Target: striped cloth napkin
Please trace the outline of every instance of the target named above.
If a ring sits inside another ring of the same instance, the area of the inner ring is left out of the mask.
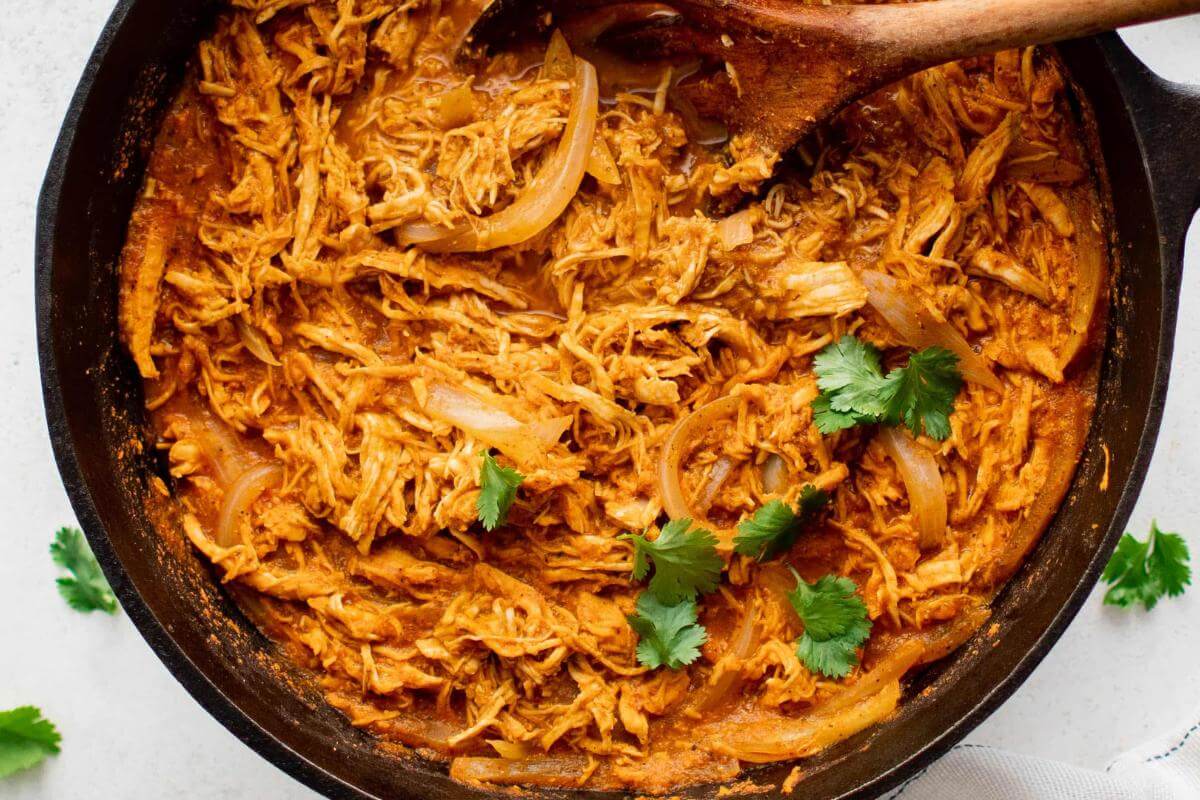
[[[1198,713],[1166,735],[1121,755],[1102,771],[1084,768],[980,745],[962,744],[902,785],[883,796],[884,800],[1200,800],[1200,725]]]

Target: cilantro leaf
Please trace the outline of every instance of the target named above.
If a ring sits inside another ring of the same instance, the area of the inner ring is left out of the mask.
[[[1191,582],[1190,555],[1186,542],[1179,534],[1162,532],[1153,521],[1146,542],[1139,541],[1129,533],[1124,534],[1100,578],[1111,585],[1104,597],[1104,604],[1128,608],[1140,602],[1147,610],[1152,610],[1162,596],[1179,596]]]
[[[865,424],[870,424],[876,422],[876,417],[862,414],[852,411],[836,411],[832,408],[829,395],[821,393],[811,403],[814,421],[819,431],[825,435],[830,435],[839,431]]]
[[[797,587],[788,595],[791,603],[804,624],[806,632],[819,642],[854,632],[861,643],[866,637],[871,625],[866,618],[866,605],[857,594],[857,585],[850,579],[833,575],[825,575],[811,585],[797,576]]]
[[[942,441],[950,435],[949,415],[953,410],[954,399],[962,385],[957,356],[941,347],[930,347],[912,354],[907,365],[883,375],[879,350],[847,334],[823,349],[814,358],[814,368],[820,393],[812,402],[814,424],[825,436],[857,425],[881,422],[890,425],[906,424],[917,436],[923,431],[932,438]]]
[[[829,495],[809,484],[802,488],[799,506],[796,511],[780,500],[773,500],[760,507],[751,518],[738,524],[738,532],[733,540],[735,552],[763,561],[789,549],[805,526],[828,503]]]
[[[809,670],[829,677],[844,678],[857,663],[857,650],[868,638],[872,625],[868,618],[866,605],[858,595],[856,583],[847,578],[827,574],[810,585],[793,572],[797,580],[797,588],[787,596],[804,626],[804,631],[797,644],[797,656]]]
[[[47,755],[60,753],[61,736],[52,723],[43,718],[41,710],[32,706],[24,706],[0,712],[0,778],[39,764]]]
[[[75,528],[63,527],[56,532],[55,538],[50,547],[51,556],[55,564],[71,573],[71,577],[58,577],[57,584],[59,593],[71,608],[84,613],[99,610],[115,615],[118,607],[117,601],[81,531]]]
[[[479,478],[481,490],[476,502],[478,518],[486,530],[491,531],[505,524],[508,512],[515,499],[517,490],[524,480],[524,476],[516,470],[500,466],[488,451],[483,451]]]
[[[932,439],[944,440],[951,434],[949,416],[953,409],[954,400],[963,382],[957,367],[959,359],[954,353],[939,347],[931,347],[912,354],[906,367],[891,371],[885,380],[886,408],[882,419],[890,425],[906,424],[916,437],[921,434],[922,428]]]
[[[696,622],[698,618],[696,602],[688,599],[674,605],[663,604],[652,592],[646,591],[639,596],[636,607],[637,614],[627,617],[629,624],[638,635],[637,657],[640,663],[653,669],[665,665],[672,669],[678,669],[695,661],[700,653],[699,647],[707,641],[707,631]]]
[[[671,605],[694,598],[697,592],[711,592],[717,588],[723,563],[716,550],[717,540],[711,532],[702,528],[692,528],[692,521],[686,518],[671,521],[664,525],[656,539],[650,540],[643,534],[623,534],[618,538],[630,540],[634,547],[633,577],[641,581],[647,574],[652,560],[655,572],[649,581],[649,589],[661,603]]]
[[[882,395],[885,379],[882,373],[880,352],[875,347],[850,335],[846,335],[824,348],[814,358],[814,370],[818,377],[818,386],[828,398],[831,409],[838,412],[852,412],[873,417],[880,417],[886,409]]]
[[[735,552],[762,560],[791,545],[795,539],[799,526],[799,518],[787,504],[775,498],[759,508],[752,517],[739,523],[737,527],[738,533],[733,539]]]
[[[857,645],[846,639],[837,638],[818,642],[806,633],[797,640],[797,655],[801,662],[812,672],[830,677],[839,678],[845,677],[857,663]]]

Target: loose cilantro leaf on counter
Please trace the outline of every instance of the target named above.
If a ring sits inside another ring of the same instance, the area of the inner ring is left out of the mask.
[[[1103,573],[1102,580],[1111,585],[1104,597],[1104,604],[1127,608],[1140,603],[1148,610],[1152,610],[1162,596],[1179,596],[1191,582],[1190,555],[1186,542],[1179,534],[1162,532],[1153,521],[1146,542],[1139,541],[1129,533],[1124,534]]]
[[[480,472],[480,482],[481,490],[476,502],[478,518],[486,530],[491,531],[505,524],[508,512],[516,496],[517,489],[524,480],[524,476],[516,470],[500,466],[488,451],[483,451]]]
[[[628,622],[639,637],[637,656],[640,663],[653,669],[665,665],[672,669],[678,669],[695,661],[700,653],[699,649],[707,640],[707,631],[697,623],[697,606],[693,600],[685,600],[674,605],[663,604],[652,592],[646,591],[639,596],[636,607],[637,614],[628,616]]]
[[[828,434],[858,425],[879,422],[891,425],[906,424],[917,436],[923,431],[932,438],[942,440],[950,435],[949,416],[953,409],[954,399],[962,385],[957,356],[943,348],[931,347],[912,354],[907,365],[883,375],[879,350],[848,334],[826,347],[814,357],[814,367],[821,392],[812,403],[815,424],[822,433]]]
[[[797,588],[788,594],[789,601],[804,625],[804,631],[797,644],[797,656],[809,670],[829,677],[844,678],[857,663],[857,650],[868,638],[871,628],[865,603],[856,593],[857,585],[850,579],[827,574],[810,585],[796,574]]]
[[[692,521],[685,518],[671,521],[664,525],[656,539],[650,540],[643,534],[623,534],[618,538],[630,540],[634,546],[633,578],[640,580],[645,578],[653,561],[654,573],[649,582],[649,589],[661,603],[669,605],[693,599],[698,592],[706,593],[716,590],[724,563],[716,550],[717,540],[711,532],[702,528],[692,528]]]
[[[0,777],[5,777],[19,771],[39,764],[47,755],[58,754],[61,737],[53,724],[43,718],[41,710],[32,706],[23,706],[5,711],[0,711]]]
[[[72,609],[83,612],[99,610],[115,615],[118,607],[117,601],[81,531],[74,528],[65,527],[58,530],[50,547],[51,556],[55,564],[69,571],[73,575],[57,578],[58,592]]]
[[[755,558],[760,561],[771,558],[789,549],[804,528],[828,502],[828,494],[807,484],[802,490],[798,507],[795,511],[785,503],[778,499],[770,501],[759,508],[752,517],[737,524],[738,533],[733,540],[735,552]]]

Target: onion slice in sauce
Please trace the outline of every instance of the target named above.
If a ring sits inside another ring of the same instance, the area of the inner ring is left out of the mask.
[[[598,111],[598,87],[596,69],[588,62],[576,58],[570,108],[567,123],[556,149],[516,200],[504,209],[486,217],[472,219],[449,229],[424,222],[410,223],[399,229],[400,244],[415,244],[430,252],[480,252],[525,242],[553,223],[568,206],[582,182],[592,149]]]
[[[274,355],[265,335],[259,330],[239,315],[234,318],[235,326],[238,330],[239,336],[247,350],[259,360],[269,365],[278,367],[282,364]]]
[[[486,741],[497,753],[502,758],[508,760],[517,760],[529,757],[531,753],[531,749],[527,743],[523,742],[510,742],[500,739],[487,739]]]
[[[620,185],[622,181],[616,161],[602,136],[597,132],[594,139],[587,163],[586,172],[591,175],[599,182],[610,185]]]
[[[697,495],[692,505],[695,511],[700,514],[706,514],[733,471],[734,462],[726,456],[721,456],[712,466],[706,481],[702,489]]]
[[[244,471],[260,462],[247,449],[238,433],[223,421],[213,415],[207,407],[199,408],[189,403],[183,406],[182,415],[188,420],[189,428],[186,437],[197,442],[214,478],[223,488],[228,488]]]
[[[663,507],[672,519],[691,519],[698,524],[711,528],[724,549],[731,547],[733,532],[717,530],[708,524],[704,513],[696,513],[686,498],[681,481],[682,462],[691,446],[714,421],[736,412],[741,398],[732,394],[707,403],[681,419],[672,430],[663,446],[658,463],[658,482]]]
[[[903,284],[891,276],[871,270],[864,270],[858,275],[868,291],[867,301],[901,337],[908,346],[915,348],[938,346],[954,353],[959,359],[959,369],[965,379],[997,391],[1002,388],[987,359],[974,351],[970,345],[948,321],[936,319],[922,303],[908,294]]]
[[[759,725],[732,730],[715,737],[714,750],[750,763],[766,763],[788,759],[807,757],[884,719],[894,711],[900,700],[901,691],[898,679],[868,696],[835,712],[815,713],[797,718],[770,719]]]
[[[903,429],[892,427],[881,427],[877,440],[896,465],[908,493],[910,512],[917,527],[919,536],[919,546],[922,551],[939,547],[944,540],[947,517],[947,500],[939,468],[931,452],[920,445]]]
[[[857,681],[801,717],[773,720],[752,731],[719,729],[715,750],[752,763],[761,763],[810,755],[881,720],[893,712],[900,700],[900,678],[919,661],[924,648],[923,642],[909,641],[900,645],[884,659],[859,676]]]
[[[751,243],[754,239],[754,232],[752,222],[752,213],[750,209],[743,209],[721,220],[716,226],[716,233],[725,250],[732,250],[740,246]]]
[[[242,543],[238,534],[238,523],[241,517],[264,492],[282,482],[283,470],[280,465],[273,463],[256,465],[243,471],[227,490],[219,513],[216,531],[216,543],[223,547],[230,547]]]
[[[784,459],[778,453],[770,453],[761,466],[761,475],[764,492],[768,494],[782,494],[785,490],[785,484],[788,474],[787,465]]]
[[[556,444],[573,419],[569,415],[528,423],[523,423],[502,409],[489,405],[475,395],[443,383],[431,383],[422,410],[430,416],[459,428],[485,444],[495,447],[521,465],[533,465],[542,462],[546,450]]]
[[[541,76],[548,80],[570,80],[576,71],[575,59],[568,41],[560,29],[556,29],[552,34],[548,43],[541,70]]]
[[[737,661],[743,661],[751,657],[759,642],[757,625],[758,609],[757,603],[752,596],[747,603],[739,626],[731,640],[730,645],[720,660],[724,661],[728,658]],[[741,677],[740,670],[727,668],[714,683],[707,684],[692,696],[689,708],[702,712],[716,707],[739,685]]]
[[[577,778],[587,766],[587,757],[582,755],[544,755],[512,760],[504,758],[474,757],[467,756],[454,758],[451,762],[449,773],[453,779],[470,784],[492,784],[509,785],[516,784],[549,787],[574,787]]]

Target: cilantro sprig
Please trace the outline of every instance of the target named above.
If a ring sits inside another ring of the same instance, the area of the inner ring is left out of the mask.
[[[877,348],[849,334],[822,349],[814,358],[814,369],[821,392],[812,403],[814,421],[821,432],[826,435],[861,424],[878,423],[908,426],[916,436],[923,431],[932,438],[942,440],[950,436],[949,416],[962,382],[956,354],[939,347],[930,347],[911,354],[907,365],[883,374],[881,357]]]
[[[64,527],[58,530],[50,547],[51,557],[56,565],[69,571],[72,575],[57,578],[58,592],[72,609],[86,613],[98,610],[114,615],[118,607],[117,601],[81,531],[75,528]]]
[[[59,753],[61,736],[52,723],[44,718],[40,709],[33,706],[22,706],[6,711],[0,711],[0,778],[34,766],[50,755]]]
[[[793,571],[797,581],[797,588],[788,594],[789,601],[804,625],[804,631],[797,643],[797,657],[810,671],[834,678],[844,678],[858,662],[857,650],[868,638],[872,625],[868,617],[866,605],[858,595],[856,584],[850,579],[827,574],[810,585]]]
[[[717,588],[724,563],[717,551],[717,540],[713,533],[703,528],[693,528],[691,518],[670,520],[653,540],[645,534],[622,534],[619,538],[630,541],[634,548],[633,578],[643,580],[654,569],[647,588],[638,598],[636,614],[626,618],[639,638],[637,656],[640,663],[653,669],[664,665],[676,670],[691,663],[699,656],[699,648],[707,639],[707,631],[698,624],[697,594],[711,592]]]
[[[500,466],[488,451],[483,451],[479,477],[481,490],[476,502],[478,518],[486,530],[491,531],[505,524],[508,512],[516,497],[517,490],[524,480],[524,476],[514,469]]]
[[[952,433],[948,417],[953,410],[955,398],[962,384],[962,378],[957,366],[959,358],[954,353],[939,347],[930,347],[912,354],[906,367],[892,370],[885,379],[887,404],[883,419],[890,425],[904,424],[917,436],[923,429],[928,436],[939,441],[946,439]]]
[[[631,541],[634,547],[633,577],[638,580],[646,578],[652,562],[654,571],[649,583],[649,590],[658,600],[667,605],[674,605],[694,598],[696,594],[714,591],[718,585],[723,562],[716,549],[717,539],[710,531],[702,528],[692,528],[692,520],[685,518],[670,521],[663,526],[657,538],[651,540],[644,534],[622,534],[619,538]]]
[[[1150,611],[1164,595],[1172,597],[1180,595],[1191,582],[1190,557],[1188,546],[1181,535],[1160,530],[1156,522],[1152,522],[1149,535],[1143,543],[1127,532],[1123,535],[1101,577],[1110,587],[1104,597],[1104,604],[1127,608],[1140,603]]]
[[[645,591],[638,598],[635,615],[629,615],[627,619],[632,629],[638,634],[639,640],[636,652],[639,663],[654,669],[664,665],[672,669],[678,669],[694,662],[700,655],[699,647],[707,641],[707,630],[698,623],[697,604],[692,600],[684,600],[673,605],[664,604],[650,591]]]
[[[738,532],[733,541],[735,552],[764,561],[788,550],[793,544],[800,533],[816,516],[827,503],[829,498],[828,494],[807,484],[802,490],[798,506],[795,510],[779,499],[773,500],[760,507],[751,518],[743,521],[737,525]]]

